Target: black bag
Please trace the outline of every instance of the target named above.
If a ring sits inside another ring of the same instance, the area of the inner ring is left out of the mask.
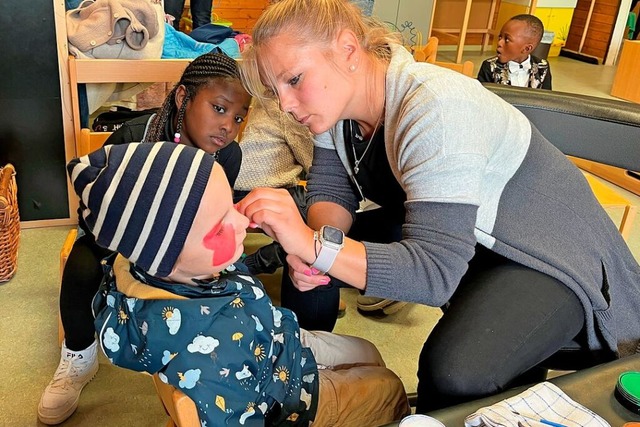
[[[157,108],[143,110],[137,111],[129,109],[125,107],[116,107],[116,111],[110,111],[99,114],[94,120],[92,126],[92,130],[98,132],[113,132],[122,126],[122,124],[132,119],[157,112]]]

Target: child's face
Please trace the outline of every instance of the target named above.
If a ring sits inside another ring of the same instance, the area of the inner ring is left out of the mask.
[[[183,283],[190,283],[191,278],[208,279],[240,258],[244,249],[243,244],[249,220],[236,210],[232,202],[232,191],[222,167],[216,163],[212,172],[184,246],[169,277],[173,281]]]
[[[208,85],[200,87],[193,98],[188,100],[184,116],[181,137],[181,143],[199,148],[211,154],[227,146],[237,137],[241,124],[245,119],[250,105],[251,97],[245,90],[239,80],[220,78],[211,81]],[[187,92],[181,85],[176,93],[176,104],[179,109]]]
[[[528,56],[534,48],[528,29],[528,25],[525,21],[511,20],[505,23],[501,29],[498,37],[497,52],[499,62],[506,63],[510,61],[514,61],[519,63],[525,61]]]

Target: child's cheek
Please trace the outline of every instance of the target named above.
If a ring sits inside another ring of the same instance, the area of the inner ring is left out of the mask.
[[[220,230],[215,227],[203,238],[203,243],[206,248],[213,251],[212,265],[214,266],[221,265],[229,261],[235,253],[236,246],[234,230],[232,224],[224,224]]]

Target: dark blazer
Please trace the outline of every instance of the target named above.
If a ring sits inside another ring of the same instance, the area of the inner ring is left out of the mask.
[[[477,79],[482,82],[503,84],[507,85],[511,85],[507,64],[500,63],[496,56],[483,61],[478,74]],[[552,90],[552,77],[548,61],[536,57],[531,54],[531,68],[527,87],[538,88]]]

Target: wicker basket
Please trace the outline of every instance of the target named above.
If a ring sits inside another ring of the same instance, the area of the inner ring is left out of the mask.
[[[18,246],[20,231],[20,222],[17,199],[17,188],[15,176],[15,169],[12,164],[8,164],[0,169],[0,282],[5,282],[11,279],[15,273],[17,266],[17,260]]]

